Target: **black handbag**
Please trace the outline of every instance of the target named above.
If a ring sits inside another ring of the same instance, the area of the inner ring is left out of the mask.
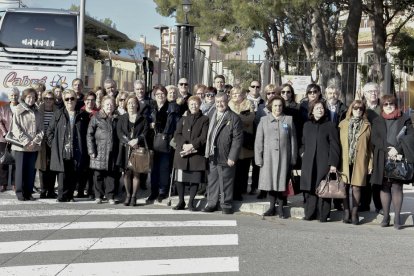
[[[170,135],[162,133],[155,133],[154,139],[153,146],[154,151],[165,153],[170,153],[171,149],[170,142]]]
[[[385,163],[384,172],[384,177],[391,179],[398,180],[407,181],[411,181],[413,178],[414,168],[413,163],[409,163],[406,159],[398,160],[394,160],[387,158]]]
[[[249,150],[254,150],[254,145],[255,139],[254,134],[244,131],[243,132],[243,147]]]
[[[0,154],[0,164],[3,165],[13,165],[15,162],[15,160],[8,146],[7,145],[3,153]]]

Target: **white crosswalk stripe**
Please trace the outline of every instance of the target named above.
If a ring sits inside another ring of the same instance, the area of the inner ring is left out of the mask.
[[[11,198],[6,205],[3,200],[2,206],[9,206],[14,208],[5,208],[0,212],[0,275],[152,275],[156,275],[239,272],[239,259],[234,252],[239,243],[238,235],[234,233],[237,226],[236,220],[222,220],[205,216],[205,213],[156,208],[123,208],[119,206],[99,209],[91,204],[91,209],[76,209],[79,205],[65,205],[65,208],[57,209],[52,205],[38,209],[39,203],[20,203]],[[153,256],[158,256],[157,250],[161,250],[158,258],[135,254],[140,250],[151,250]],[[170,252],[182,251],[177,257],[172,258]],[[83,258],[87,254],[92,260]],[[192,248],[189,252],[183,248]],[[8,235],[5,240],[1,235]],[[27,263],[20,261],[27,258]],[[206,229],[201,233],[197,232]],[[190,220],[188,215],[192,215]]]

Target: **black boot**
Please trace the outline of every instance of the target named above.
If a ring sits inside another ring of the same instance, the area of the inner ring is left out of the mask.
[[[185,202],[179,202],[179,203],[171,209],[175,210],[184,210],[185,208]]]
[[[276,210],[274,206],[272,207],[271,207],[266,211],[263,213],[263,216],[275,216],[276,212]]]

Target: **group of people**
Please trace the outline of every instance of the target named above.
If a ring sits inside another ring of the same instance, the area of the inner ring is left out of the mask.
[[[359,224],[358,212],[369,210],[372,195],[376,211],[385,215],[381,227],[390,225],[390,205],[392,201],[395,213],[394,228],[401,229],[400,213],[403,199],[402,182],[384,177],[384,167],[387,159],[405,158],[413,163],[414,157],[409,145],[413,145],[414,131],[410,118],[399,110],[396,96],[385,94],[380,99],[380,89],[376,83],[367,83],[363,88],[363,96],[353,101],[348,108],[340,99],[340,89],[334,82],[328,83],[323,96],[320,85],[309,84],[304,99],[297,103],[293,87],[289,83],[278,86],[270,84],[262,89],[259,81],[251,81],[248,91],[238,86],[225,85],[225,76],[219,75],[214,78],[214,86],[195,85],[191,92],[187,78],[181,78],[176,86],[155,85],[150,96],[146,94],[144,83],[138,80],[134,84],[134,93],[118,92],[115,80],[105,80],[104,85],[83,95],[83,80],[75,79],[70,90],[59,86],[47,91],[43,85],[25,89],[20,98],[18,88],[9,92],[10,103],[0,108],[0,151],[7,147],[5,136],[11,136],[19,142],[12,145],[15,159],[14,182],[17,200],[34,200],[33,193],[36,168],[40,175],[40,198],[56,198],[60,202],[74,201],[75,190],[78,198],[88,196],[99,204],[105,199],[111,204],[115,204],[119,181],[123,180],[125,192],[124,204],[135,206],[139,188],[146,189],[148,174],[134,172],[127,164],[132,151],[140,147],[151,148],[154,153],[150,175],[151,193],[146,201],[163,200],[169,196],[170,182],[174,182],[180,202],[172,209],[196,211],[194,199],[201,186],[206,186],[207,205],[201,209],[205,212],[215,212],[220,206],[223,213],[231,215],[233,200],[241,201],[247,192],[250,167],[252,171],[250,195],[258,192],[258,198],[269,197],[270,207],[263,215],[285,217],[283,207],[286,203],[288,186],[293,171],[300,170],[300,190],[304,194],[305,220],[319,219],[323,223],[329,219],[332,199],[319,198],[316,193],[317,185],[332,172],[347,179],[346,199],[333,201],[335,208],[343,211],[343,222]],[[8,166],[0,170],[1,184],[5,185]],[[183,201],[187,185],[190,193],[189,203]],[[58,183],[57,195],[54,190],[56,178]]]

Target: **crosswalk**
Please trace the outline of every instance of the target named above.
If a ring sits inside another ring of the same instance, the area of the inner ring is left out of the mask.
[[[88,204],[69,203],[56,205],[52,200],[46,200],[31,202],[20,202],[11,198],[0,200],[0,275],[153,275],[177,275],[207,273],[222,273],[239,272],[239,258],[236,253],[240,239],[236,232],[238,222],[219,215],[213,216],[201,212],[177,211],[160,207],[131,207],[102,205]]]

